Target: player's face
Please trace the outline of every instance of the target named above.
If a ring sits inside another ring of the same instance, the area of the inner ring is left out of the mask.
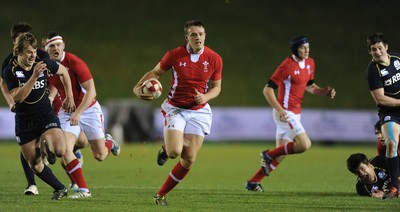
[[[303,60],[303,59],[307,59],[309,56],[310,48],[309,43],[306,43],[298,47],[298,50],[297,48],[298,52],[299,58]]]
[[[48,49],[48,51],[47,51],[50,56],[50,58],[54,60],[59,62],[61,61],[65,46],[64,42],[58,42],[60,43],[51,44]]]
[[[369,54],[371,55],[373,60],[378,63],[383,63],[388,60],[387,49],[388,51],[388,45],[381,42],[374,44],[370,46]]]
[[[377,138],[380,142],[385,142],[385,140],[381,132],[377,130],[375,130],[375,134]]]
[[[187,40],[191,51],[194,51],[191,53],[197,53],[203,49],[206,37],[205,29],[203,27],[199,26],[192,26],[187,29],[187,36],[186,38]]]
[[[24,51],[19,54],[18,55],[18,62],[21,67],[32,67],[35,61],[37,52],[37,49],[29,45],[28,47],[24,49]]]
[[[375,173],[373,167],[367,164],[361,163],[356,174],[360,178],[363,183],[370,183],[374,182],[375,178]]]

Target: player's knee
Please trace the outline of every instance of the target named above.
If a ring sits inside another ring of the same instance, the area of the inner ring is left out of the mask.
[[[295,146],[295,149],[296,153],[301,153],[306,151],[307,150],[311,148],[311,142],[302,142]]]
[[[101,162],[102,161],[107,157],[107,155],[99,153],[95,153],[97,154],[93,154],[93,155],[96,160]]]
[[[55,147],[54,150],[54,152],[53,152],[56,156],[56,157],[60,158],[63,157],[66,151],[65,148],[59,148]]]
[[[169,158],[174,159],[178,157],[180,154],[181,156],[181,152],[183,151],[179,150],[172,150],[168,151],[167,149],[167,154]]]

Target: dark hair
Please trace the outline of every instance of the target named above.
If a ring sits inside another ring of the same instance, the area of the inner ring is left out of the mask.
[[[50,39],[56,36],[61,36],[61,34],[57,32],[53,31],[51,31],[47,33],[45,37],[45,38]]]
[[[12,26],[10,35],[13,41],[14,42],[18,36],[22,33],[28,32],[32,33],[32,28],[30,24],[24,22],[20,22],[18,23],[17,23]]]
[[[387,44],[388,44],[384,35],[382,35],[384,34],[379,32],[377,33],[372,34],[367,37],[367,48],[369,52],[370,50],[371,45],[373,45],[377,43],[381,42],[386,45]]]
[[[35,49],[37,49],[37,41],[33,34],[29,32],[25,33],[23,33],[18,36],[14,44],[13,52],[15,56],[24,51],[28,46],[32,46]]]
[[[378,120],[375,125],[374,128],[376,130],[380,132],[381,132],[381,124],[380,120]]]
[[[357,170],[361,163],[362,164],[368,164],[369,162],[369,161],[366,155],[362,153],[357,153],[350,155],[350,156],[347,160],[347,167],[349,171],[355,174],[357,174]]]
[[[293,37],[290,41],[290,49],[292,53],[298,57],[299,56],[298,53],[298,48],[302,45],[306,43],[309,43],[309,39],[306,37],[302,35],[301,36],[297,36]]]
[[[198,20],[190,20],[186,22],[184,28],[184,35],[187,35],[188,29],[189,28],[192,26],[197,26],[205,28],[202,22]]]

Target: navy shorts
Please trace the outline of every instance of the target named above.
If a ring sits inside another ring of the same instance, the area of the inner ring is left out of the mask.
[[[39,139],[44,132],[50,129],[55,128],[61,128],[60,122],[58,118],[54,113],[55,112],[51,111],[49,113],[45,115],[38,119],[30,120],[16,120],[16,124],[15,129],[17,142],[21,146],[33,140],[38,139]]]

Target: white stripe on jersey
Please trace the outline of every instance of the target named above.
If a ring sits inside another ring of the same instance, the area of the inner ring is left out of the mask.
[[[288,109],[290,96],[291,82],[291,76],[288,77],[288,78],[284,80],[285,89],[284,93],[283,104],[284,109]]]

